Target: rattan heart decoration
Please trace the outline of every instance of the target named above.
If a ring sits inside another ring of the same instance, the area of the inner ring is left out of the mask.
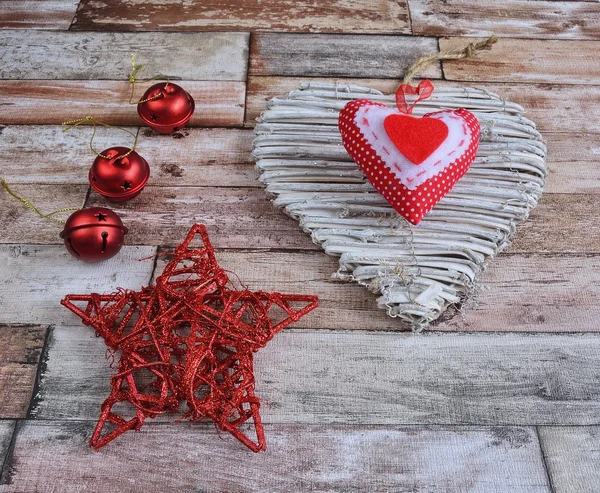
[[[274,197],[274,205],[298,221],[301,227],[327,254],[339,256],[339,268],[333,278],[358,282],[379,295],[376,303],[391,316],[406,320],[415,331],[426,327],[452,305],[459,305],[471,295],[487,260],[496,255],[508,245],[518,222],[525,220],[543,193],[546,174],[546,147],[533,122],[523,117],[524,108],[482,89],[444,86],[436,88],[428,99],[414,106],[413,115],[418,117],[431,113],[463,109],[477,118],[481,133],[476,156],[466,173],[434,207],[416,222],[402,216],[392,200],[377,191],[344,147],[338,124],[339,114],[350,101],[367,99],[382,111],[395,106],[395,97],[370,88],[308,81],[284,98],[272,98],[258,120],[253,155],[268,193]]]

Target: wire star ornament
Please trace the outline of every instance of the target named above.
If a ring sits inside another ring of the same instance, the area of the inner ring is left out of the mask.
[[[255,386],[253,355],[285,327],[301,318],[317,306],[318,297],[306,295],[291,295],[237,289],[225,271],[218,265],[205,226],[194,225],[153,286],[142,287],[140,291],[119,290],[113,294],[68,295],[60,302],[80,317],[85,325],[92,326],[103,339],[112,353],[119,355],[116,374],[111,379],[111,393],[102,405],[100,417],[89,444],[97,450],[127,431],[140,429],[146,419],[166,413],[178,413],[183,402],[188,406],[181,419],[193,421],[211,419],[219,429],[230,433],[254,452],[266,450],[265,435],[259,412],[260,402],[254,392]],[[242,429],[246,423],[254,424],[255,440],[247,435]],[[198,236],[203,243],[198,248],[189,246]]]

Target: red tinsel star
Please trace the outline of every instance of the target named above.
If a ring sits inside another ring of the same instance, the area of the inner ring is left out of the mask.
[[[267,449],[259,411],[260,403],[254,392],[253,354],[265,345],[278,332],[315,308],[318,301],[315,296],[293,295],[236,289],[224,270],[218,265],[204,225],[194,225],[154,285],[142,288],[139,292],[120,290],[114,294],[68,295],[60,302],[79,316],[85,325],[93,326],[113,353],[120,353],[117,372],[111,379],[112,392],[102,405],[101,415],[89,444],[97,450],[128,430],[141,428],[145,419],[169,412],[177,412],[182,401],[188,405],[183,417],[193,421],[209,418],[221,429],[230,433],[255,452]],[[253,420],[256,437],[255,441],[242,432],[241,426],[249,420]],[[203,244],[196,249],[189,246],[198,234]],[[123,403],[127,405],[130,417],[123,416]],[[85,308],[78,307],[75,302],[87,302]]]

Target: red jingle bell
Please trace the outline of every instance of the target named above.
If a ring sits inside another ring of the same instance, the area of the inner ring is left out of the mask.
[[[152,86],[145,92],[138,104],[138,113],[143,122],[157,132],[165,134],[169,134],[177,131],[184,127],[191,118],[195,108],[195,103],[190,94],[179,86],[168,81],[167,83],[159,83]]]
[[[68,218],[60,235],[69,253],[76,258],[88,262],[96,262],[110,258],[116,255],[121,249],[125,235],[128,231],[117,214],[109,209],[100,207],[94,207],[76,211]]]
[[[113,147],[104,151],[95,159],[89,172],[89,181],[94,190],[106,198],[114,202],[124,202],[133,198],[140,194],[150,176],[150,169],[147,161],[136,152],[124,147]]]

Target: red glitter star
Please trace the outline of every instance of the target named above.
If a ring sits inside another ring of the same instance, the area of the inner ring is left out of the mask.
[[[111,379],[112,392],[102,405],[101,415],[89,444],[97,450],[128,430],[139,430],[145,420],[169,412],[177,412],[182,401],[188,408],[182,417],[194,421],[210,418],[220,429],[230,433],[255,452],[267,449],[259,411],[260,403],[254,392],[253,355],[286,326],[298,320],[317,306],[318,299],[313,296],[258,292],[235,288],[224,270],[218,265],[204,225],[194,225],[153,286],[143,287],[139,292],[120,290],[114,294],[68,295],[60,302],[79,316],[85,325],[93,326],[113,353],[121,353],[116,373]],[[251,420],[254,424],[256,438],[255,442],[240,430],[241,426]],[[190,248],[191,243],[198,234],[204,243],[199,248]],[[122,415],[123,402],[134,414],[127,418]],[[75,302],[86,302],[85,308],[78,307]]]

